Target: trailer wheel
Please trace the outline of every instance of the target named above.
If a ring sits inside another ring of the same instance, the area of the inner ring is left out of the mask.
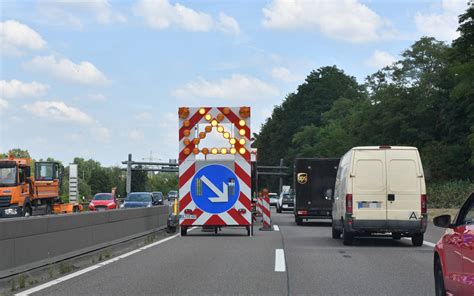
[[[218,233],[218,229],[217,225],[214,229],[214,233],[217,234]]]
[[[251,236],[251,230],[250,226],[246,226],[247,234],[249,236]]]
[[[76,206],[73,207],[73,212],[76,213],[80,212],[79,211],[79,208]]]
[[[423,233],[415,233],[417,234],[413,234],[412,239],[411,238],[413,246],[418,247],[422,246],[423,244],[424,237]]]
[[[346,245],[352,245],[353,243],[353,234],[351,233],[346,231],[344,226],[343,233],[343,244]]]
[[[396,240],[400,240],[402,236],[402,234],[400,233],[392,233],[392,239]]]
[[[187,228],[185,227],[181,227],[181,236],[186,236],[187,234]]]
[[[332,238],[335,239],[340,239],[341,235],[341,231],[336,229],[335,227],[334,220],[332,223]]]

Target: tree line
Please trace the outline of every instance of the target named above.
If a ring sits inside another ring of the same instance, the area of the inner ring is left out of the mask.
[[[427,178],[437,182],[456,180],[467,180],[472,183],[474,162],[474,8],[470,7],[459,19],[459,36],[450,45],[430,37],[423,37],[415,42],[401,54],[400,60],[368,76],[363,83],[358,83],[356,79],[335,66],[328,66],[312,71],[294,93],[288,94],[281,104],[274,107],[272,114],[262,126],[259,134],[255,134],[254,148],[258,148],[258,163],[265,165],[277,165],[282,157],[290,167],[296,157],[341,157],[350,147],[372,145],[409,145],[419,148]],[[263,177],[261,185],[277,186],[276,180]],[[285,182],[292,184],[290,176]]]

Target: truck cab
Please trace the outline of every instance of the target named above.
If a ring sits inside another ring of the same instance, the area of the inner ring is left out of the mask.
[[[8,159],[0,160],[0,218],[10,217],[31,216],[35,212],[42,211],[40,212],[51,213],[52,202],[59,197],[59,173],[58,164],[54,162],[39,162],[35,163],[35,178],[31,178],[31,160],[27,158],[14,158],[10,156]]]

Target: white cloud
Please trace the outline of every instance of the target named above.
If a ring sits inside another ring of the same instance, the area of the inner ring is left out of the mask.
[[[9,104],[8,101],[4,100],[5,99],[0,98],[0,110],[6,109],[7,108]]]
[[[144,134],[141,130],[133,129],[135,130],[131,130],[128,135],[129,139],[135,141],[140,141],[144,139]]]
[[[256,78],[239,74],[234,74],[229,78],[224,78],[217,81],[209,81],[201,77],[196,81],[186,83],[185,85],[173,91],[174,95],[185,98],[206,98],[227,99],[236,101],[243,100],[255,100],[258,98],[265,98],[271,96],[275,96],[279,94],[278,90],[273,86]]]
[[[45,48],[46,43],[40,35],[35,31],[26,25],[21,23],[14,20],[7,20],[0,23],[0,50],[2,54],[19,55],[24,54],[25,50],[39,50]]]
[[[55,121],[66,121],[74,122],[82,124],[90,124],[94,122],[94,121],[91,117],[80,110],[76,108],[67,105],[61,101],[36,101],[35,103],[28,105],[23,105],[23,108],[32,115],[37,117]]]
[[[209,31],[213,26],[213,20],[211,16],[205,13],[195,11],[178,3],[174,5],[170,4],[168,0],[141,0],[135,5],[134,10],[135,14],[144,18],[147,25],[155,29],[163,29],[174,26],[190,31]]]
[[[284,67],[280,66],[276,67],[274,67],[271,72],[272,77],[273,77],[280,80],[288,82],[294,81],[303,78],[293,73],[288,69]]]
[[[385,24],[384,20],[367,6],[355,0],[340,0],[336,1],[318,0],[313,1],[299,0],[290,1],[286,0],[274,0],[263,9],[264,18],[263,26],[267,28],[288,30],[297,29],[319,30],[323,34],[329,37],[350,42],[362,42],[375,40],[382,36],[380,31]]]
[[[221,12],[219,15],[219,26],[220,30],[226,33],[237,35],[241,34],[240,33],[240,28],[238,23],[233,17],[229,16],[224,13]]]
[[[8,81],[4,80],[0,80],[0,92],[2,97],[6,99],[12,99],[30,97],[36,97],[44,95],[48,91],[49,86],[34,81],[30,83],[23,82],[15,79]]]
[[[119,12],[113,9],[108,0],[69,1],[53,1],[45,0],[38,3],[38,8],[41,14],[47,18],[49,22],[63,25],[67,24],[77,29],[81,30],[85,27],[83,22],[91,18],[97,23],[102,24],[123,23],[127,21],[126,17]]]
[[[396,61],[396,58],[392,55],[388,53],[383,51],[376,50],[370,58],[365,61],[367,65],[376,69],[380,69],[386,66],[390,65]]]
[[[65,80],[86,85],[104,85],[109,83],[109,81],[105,75],[91,63],[86,61],[83,61],[78,64],[76,64],[70,60],[65,58],[60,58],[51,55],[47,56],[38,56],[25,64],[28,68],[49,74],[59,79]]]
[[[91,128],[91,134],[94,135],[94,136],[98,142],[103,143],[109,143],[110,141],[110,130],[107,128],[100,125]]]
[[[217,21],[214,20],[212,16],[206,13],[197,11],[178,3],[172,4],[167,0],[140,0],[134,7],[134,11],[135,15],[142,17],[147,25],[154,29],[160,30],[175,27],[188,31],[199,32],[205,32],[213,30],[219,30],[225,33],[236,35],[240,34],[240,28],[238,22],[232,17],[221,12]]]
[[[88,97],[90,100],[98,102],[104,102],[108,99],[102,94],[89,94]]]
[[[467,0],[443,0],[441,5],[442,11],[438,13],[425,14],[419,13],[415,16],[415,23],[419,32],[425,35],[434,37],[439,40],[450,41],[459,37],[459,33],[456,31],[458,27],[458,16],[466,11],[467,7]]]

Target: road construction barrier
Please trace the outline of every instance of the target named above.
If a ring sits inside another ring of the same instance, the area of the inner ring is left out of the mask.
[[[262,197],[260,194],[257,199],[257,216],[261,217],[262,215]]]
[[[263,225],[261,229],[260,227],[260,230],[267,231],[271,231],[272,229],[271,223],[271,219],[270,200],[268,194],[265,194],[262,199],[262,219]]]

